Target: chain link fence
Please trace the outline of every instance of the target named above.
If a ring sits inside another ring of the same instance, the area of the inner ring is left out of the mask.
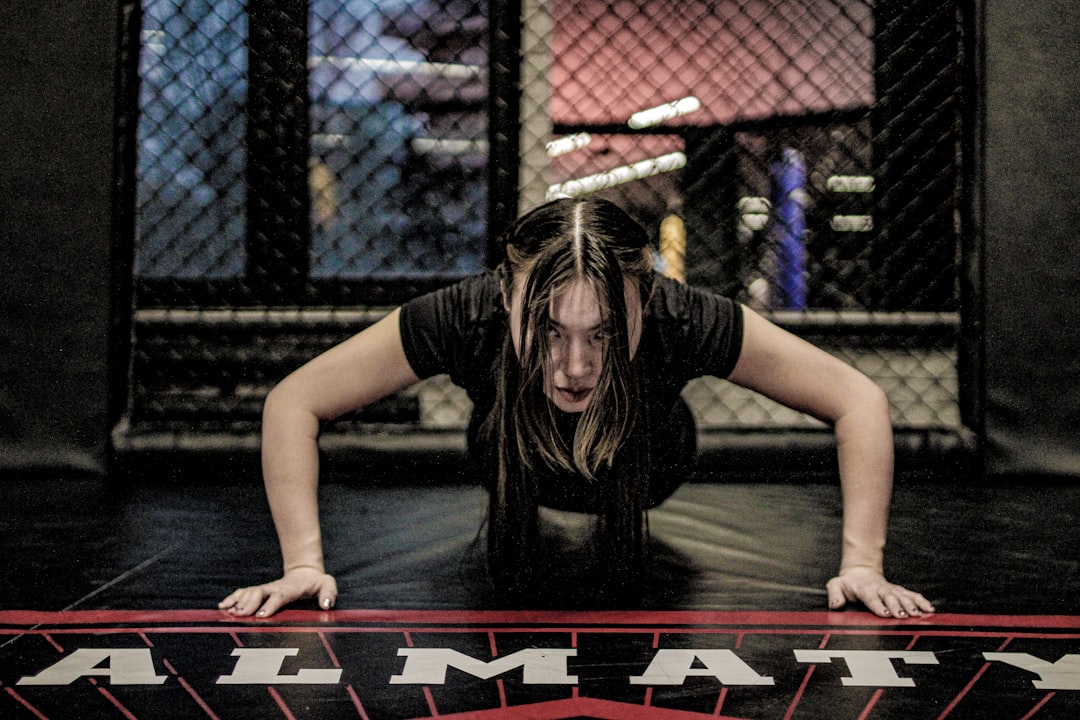
[[[621,203],[664,245],[657,269],[740,300],[863,369],[889,391],[898,428],[955,431],[962,427],[958,357],[964,252],[966,10],[959,0],[521,0],[512,4],[469,0],[144,0],[140,79],[135,349],[131,426],[171,434],[214,432],[250,433],[268,386],[301,362],[366,325],[389,306],[486,267],[492,238],[513,216],[554,196],[596,193]],[[704,378],[685,392],[703,428],[799,429],[816,423],[720,381]],[[442,377],[344,421],[460,430],[468,416],[468,400]]]

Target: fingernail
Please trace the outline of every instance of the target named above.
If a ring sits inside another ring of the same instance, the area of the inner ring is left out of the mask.
[[[330,598],[324,598],[323,601],[323,606],[324,608],[329,609],[331,605],[331,601]]]
[[[257,616],[259,617],[263,617],[266,615],[266,611],[265,610],[261,610],[257,612]]]

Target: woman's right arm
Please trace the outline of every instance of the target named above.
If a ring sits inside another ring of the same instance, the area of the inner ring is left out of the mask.
[[[283,577],[269,583],[238,589],[219,603],[219,608],[239,616],[269,616],[288,603],[302,598],[317,597],[320,607],[331,608],[336,600],[337,590],[334,578],[325,572],[318,509],[319,456],[317,442],[321,423],[385,397],[420,380],[406,359],[400,334],[398,309],[367,329],[302,366],[279,383],[269,394],[264,405],[262,433],[262,464],[266,492],[282,552]]]

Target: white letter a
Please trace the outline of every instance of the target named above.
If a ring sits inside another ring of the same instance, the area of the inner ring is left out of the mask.
[[[729,649],[659,649],[643,675],[630,677],[629,682],[635,685],[679,685],[684,684],[688,676],[710,676],[716,678],[725,685],[774,685],[773,678],[759,675]],[[695,660],[699,661],[704,667],[698,668],[693,667]]]
[[[146,648],[124,649],[98,648],[81,648],[34,676],[27,676],[20,679],[17,685],[67,685],[84,676],[108,676],[112,685],[156,685],[164,683],[168,677],[156,675],[150,650]],[[109,662],[108,667],[99,667],[107,658]]]

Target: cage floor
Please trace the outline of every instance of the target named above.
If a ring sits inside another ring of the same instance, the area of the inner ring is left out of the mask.
[[[1080,574],[1073,533],[1080,516],[1080,487],[1019,481],[992,485],[900,482],[896,490],[888,559],[890,578],[924,592],[938,606],[939,614],[910,621],[881,620],[858,608],[826,613],[824,585],[836,565],[840,524],[838,487],[824,483],[687,484],[650,516],[653,566],[638,603],[603,598],[590,583],[594,561],[587,549],[588,522],[580,516],[547,512],[543,519],[548,549],[540,559],[543,587],[524,607],[499,600],[485,581],[478,535],[485,509],[482,490],[417,478],[414,484],[366,484],[362,478],[330,481],[322,488],[327,559],[341,589],[337,609],[324,613],[307,603],[264,621],[237,621],[212,609],[233,587],[273,577],[278,564],[276,544],[259,485],[249,477],[178,482],[146,476],[123,489],[92,481],[40,477],[1,483],[3,563],[0,567],[0,717],[7,718],[660,718],[1072,718],[1080,716]]]

